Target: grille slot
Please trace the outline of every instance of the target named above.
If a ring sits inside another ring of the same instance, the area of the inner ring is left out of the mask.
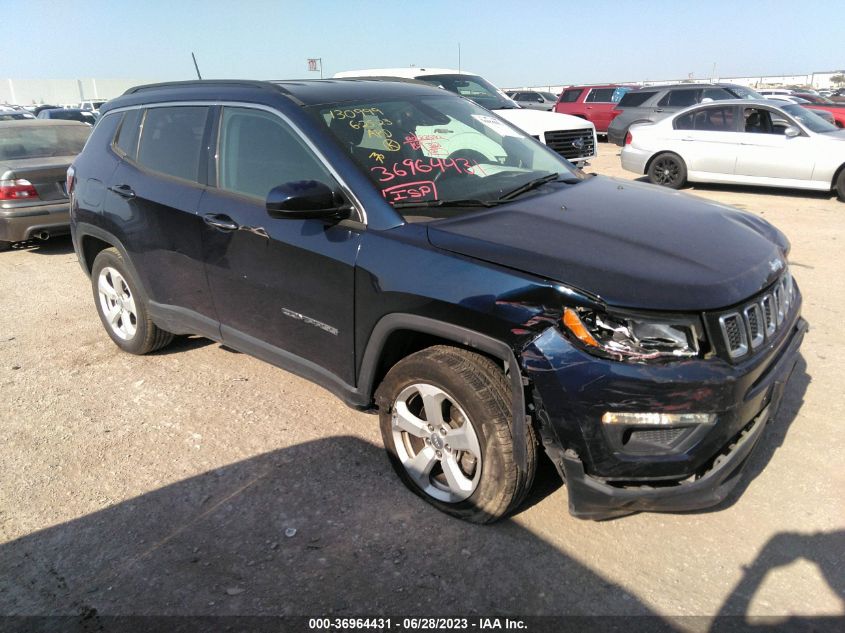
[[[750,305],[743,310],[743,315],[748,326],[749,341],[752,349],[756,349],[764,342],[765,337],[761,306],[757,303]]]
[[[746,330],[742,319],[739,313],[730,313],[719,317],[719,321],[724,338],[731,358],[736,358],[745,354],[748,350],[748,343]]]
[[[564,130],[552,131],[545,132],[545,142],[548,147],[562,156],[567,159],[573,159],[591,157],[595,152],[594,137],[591,129],[577,130],[568,131]]]
[[[787,270],[767,293],[760,295],[734,311],[724,313],[718,316],[718,325],[722,335],[722,343],[730,359],[735,360],[762,347],[766,341],[776,334],[784,324],[795,302],[795,289],[791,276]]]
[[[776,325],[774,301],[773,295],[767,294],[762,298],[761,303],[765,326],[765,335],[770,336],[776,331]]]

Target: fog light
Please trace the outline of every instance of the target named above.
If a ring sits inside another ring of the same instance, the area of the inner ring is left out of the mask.
[[[606,424],[638,425],[647,426],[685,425],[696,424],[710,424],[715,421],[716,415],[712,413],[684,413],[678,414],[658,413],[605,412],[601,421]]]

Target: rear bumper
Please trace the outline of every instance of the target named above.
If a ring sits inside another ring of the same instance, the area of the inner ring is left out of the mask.
[[[607,138],[608,142],[613,143],[619,146],[623,146],[626,133],[625,128],[614,127],[613,123],[612,121],[608,128],[607,133]]]
[[[626,170],[641,175],[645,173],[645,169],[650,153],[646,151],[634,148],[630,145],[625,145],[621,153],[621,166]]]
[[[29,239],[41,231],[48,231],[51,235],[66,234],[70,232],[69,201],[64,201],[59,203],[8,209],[0,209],[0,241],[16,242]]]

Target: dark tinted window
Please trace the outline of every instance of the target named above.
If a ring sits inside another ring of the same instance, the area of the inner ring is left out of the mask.
[[[715,100],[720,100],[731,99],[735,98],[732,94],[725,90],[717,87],[718,88],[708,88],[703,91],[702,98],[709,98]]]
[[[624,95],[617,105],[621,108],[630,107],[634,107],[642,105],[648,99],[657,93],[654,91],[633,91]]]
[[[218,186],[227,190],[264,199],[272,188],[288,182],[306,180],[317,180],[331,187],[336,183],[324,166],[296,134],[276,115],[256,109],[227,107],[224,111],[221,123],[218,174]]]
[[[736,131],[735,118],[735,107],[713,107],[709,108],[699,109],[677,118],[674,124],[675,129],[688,130],[733,132]]]
[[[615,90],[614,88],[606,88],[604,89],[592,89],[585,100],[587,102],[612,102],[612,100]]]
[[[696,104],[699,100],[700,90],[696,89],[682,89],[678,90],[671,90],[658,102],[657,106],[665,106],[684,107]]]
[[[563,92],[560,101],[563,103],[571,103],[577,101],[577,100],[583,91],[583,89],[570,89]]]
[[[138,154],[138,162],[151,169],[165,174],[189,180],[198,181],[200,155],[208,108],[200,106],[183,106],[175,107],[149,108],[146,113]]]
[[[142,112],[139,108],[125,113],[114,145],[117,150],[127,156],[134,158],[136,153],[139,125]]]

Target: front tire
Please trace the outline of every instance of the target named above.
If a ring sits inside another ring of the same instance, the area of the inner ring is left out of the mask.
[[[140,285],[131,273],[118,250],[114,248],[109,248],[100,252],[94,260],[91,277],[93,294],[97,311],[103,325],[113,342],[124,351],[134,354],[143,355],[166,346],[173,340],[173,335],[157,327],[150,318],[145,301],[139,291]]]
[[[488,523],[504,517],[519,505],[532,485],[536,466],[536,448],[533,430],[528,424],[524,440],[527,447],[527,462],[525,470],[519,469],[513,457],[512,412],[512,396],[509,382],[501,368],[488,358],[462,349],[446,346],[435,346],[413,354],[398,363],[390,370],[376,393],[383,441],[393,468],[410,489],[443,512],[474,523]]]
[[[687,170],[684,162],[682,158],[676,154],[669,152],[665,152],[656,156],[652,161],[649,166],[647,174],[651,183],[675,189],[679,189],[686,184],[687,176]]]

